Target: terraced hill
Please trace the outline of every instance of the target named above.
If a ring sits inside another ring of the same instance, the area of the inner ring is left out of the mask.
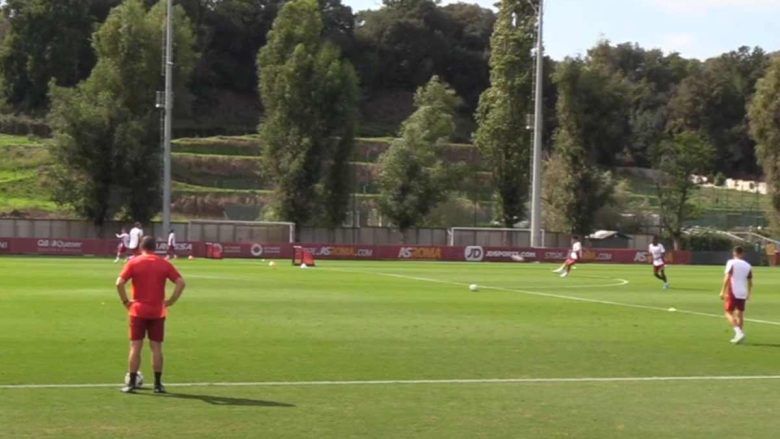
[[[211,218],[258,219],[268,201],[273,185],[263,174],[259,158],[261,144],[257,136],[246,136],[178,139],[173,143],[174,215],[180,218]],[[72,216],[71,212],[52,202],[48,177],[52,164],[45,141],[18,136],[0,135],[0,216]],[[492,213],[489,174],[485,170],[475,147],[465,144],[452,144],[445,152],[450,161],[468,163],[473,179],[465,179],[455,199],[438,208],[429,219],[430,225],[468,225],[489,223]],[[361,138],[356,140],[356,150],[351,163],[351,170],[357,189],[351,201],[350,211],[355,211],[363,224],[382,224],[376,210],[378,159],[389,146],[391,138]],[[717,188],[704,188],[695,195],[695,201],[704,215],[702,223],[723,224],[750,221],[761,216],[760,211],[767,206],[768,197]],[[657,211],[658,202],[652,182],[636,173],[619,172],[618,176],[626,181],[621,206],[622,210],[648,213]]]
[[[185,215],[214,217],[222,216],[225,211],[230,216],[258,216],[274,184],[265,177],[258,157],[261,149],[260,141],[257,136],[240,136],[236,137],[191,138],[175,140],[173,147],[173,176],[176,183],[174,190],[174,211]],[[364,223],[371,217],[376,217],[375,200],[377,193],[378,159],[389,146],[391,138],[358,138],[351,166],[351,173],[356,183],[357,192],[352,200]],[[463,162],[476,169],[480,168],[480,158],[477,150],[472,145],[452,144],[446,150],[447,158],[454,162]],[[490,193],[477,193],[479,203],[477,215],[479,221],[487,221],[490,215]],[[469,225],[473,222],[474,210],[474,200],[455,200],[449,209],[468,204]],[[478,177],[481,181],[480,187],[485,188],[490,174],[479,170]],[[474,190],[464,186],[463,191],[474,198]],[[261,206],[254,210],[241,208],[241,206]]]

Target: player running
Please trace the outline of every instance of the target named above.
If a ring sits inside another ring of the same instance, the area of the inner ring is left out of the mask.
[[[725,316],[734,329],[734,336],[730,341],[735,344],[739,344],[746,338],[743,330],[745,305],[750,298],[752,293],[753,283],[752,268],[750,264],[744,260],[744,249],[739,246],[734,248],[733,253],[733,259],[728,261],[725,270],[725,276],[720,294],[720,298],[724,301]]]
[[[670,286],[665,271],[665,261],[664,257],[666,252],[664,246],[659,241],[657,236],[653,236],[652,243],[649,245],[648,250],[652,258],[653,272],[654,276],[664,283],[663,289],[668,289]]]
[[[559,268],[552,272],[561,273],[561,278],[565,278],[569,275],[572,268],[582,257],[582,245],[577,235],[571,237],[571,247],[567,258],[563,265]]]
[[[166,393],[161,380],[163,369],[163,358],[162,345],[164,338],[167,309],[174,305],[183,293],[185,283],[181,275],[171,263],[155,255],[156,241],[154,237],[145,236],[141,244],[142,254],[126,263],[116,282],[117,291],[120,299],[128,311],[130,331],[130,349],[128,363],[129,383],[120,390],[125,393],[135,393],[144,337],[149,336],[152,353],[152,362],[155,376],[154,393]],[[167,279],[175,283],[175,291],[166,301],[165,288]],[[132,300],[127,299],[126,284],[132,280],[133,290]]]
[[[117,247],[116,257],[113,263],[117,263],[123,255],[127,252],[129,243],[129,235],[123,226],[120,233],[115,235],[120,241]]]
[[[143,234],[142,226],[140,222],[136,222],[132,228],[129,233],[129,242],[127,246],[131,253],[131,257],[141,255],[141,250],[140,246]]]
[[[176,239],[174,229],[171,229],[168,236],[167,244],[167,248],[166,259],[168,260],[176,258],[175,249]]]

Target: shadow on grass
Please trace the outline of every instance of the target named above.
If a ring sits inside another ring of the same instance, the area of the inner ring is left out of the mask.
[[[743,343],[743,346],[750,347],[763,347],[776,348],[780,348],[780,343],[754,343],[746,342],[748,343]]]
[[[192,400],[198,400],[212,405],[235,406],[270,407],[296,407],[295,405],[286,403],[271,401],[229,397],[197,394],[176,393],[156,394],[139,392],[138,395],[151,396],[161,398],[170,398]]]

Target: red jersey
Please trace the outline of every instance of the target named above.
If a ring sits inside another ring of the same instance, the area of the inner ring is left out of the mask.
[[[133,303],[129,310],[129,316],[153,319],[166,317],[167,310],[164,304],[166,280],[175,281],[182,276],[171,263],[153,254],[144,254],[128,261],[119,276],[126,281],[132,280],[133,290]]]

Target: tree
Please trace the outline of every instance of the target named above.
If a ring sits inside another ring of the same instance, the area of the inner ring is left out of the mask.
[[[474,137],[475,143],[489,163],[498,195],[500,221],[510,228],[524,216],[529,189],[529,170],[531,142],[530,134],[526,127],[526,117],[532,110],[532,84],[533,60],[531,53],[535,38],[537,2],[529,2],[521,0],[504,0],[501,4],[491,41],[490,76],[490,87],[481,95],[476,117],[478,128]]]
[[[771,199],[772,210],[769,215],[770,221],[776,232],[780,230],[780,57],[775,57],[765,76],[758,82],[755,95],[749,107],[750,130],[752,137],[757,144],[756,153],[759,162],[763,169]]]
[[[547,229],[584,235],[591,233],[597,211],[612,200],[612,186],[611,175],[598,169],[596,162],[613,133],[610,126],[600,126],[600,115],[604,115],[600,104],[599,90],[603,90],[603,78],[600,73],[592,70],[580,59],[568,59],[559,65],[554,78],[559,91],[557,104],[558,128],[555,135],[553,155],[546,165],[544,196]]]
[[[475,5],[458,3],[442,6],[431,0],[408,0],[404,1],[385,1],[381,9],[358,12],[356,37],[360,50],[356,51],[354,58],[368,96],[390,90],[414,90],[425,83],[434,73],[448,82],[464,100],[466,108],[472,113],[476,106],[479,95],[489,84],[489,72],[486,60],[489,49],[489,40],[495,17],[492,11]]]
[[[755,84],[764,73],[768,64],[768,56],[759,47],[751,50],[747,46],[707,61],[682,82],[669,105],[669,118],[668,129],[675,133],[686,131],[697,131],[716,149],[716,171],[732,176],[756,176],[759,172],[755,155],[755,144],[749,133],[747,114],[747,106],[755,90]]]
[[[701,136],[694,132],[683,132],[675,135],[672,139],[661,142],[654,151],[654,163],[658,173],[656,180],[656,185],[659,202],[659,213],[662,224],[666,229],[673,240],[675,250],[681,249],[682,232],[684,223],[695,215],[695,206],[691,203],[691,199],[698,186],[692,178],[693,174],[709,172],[716,150]]]
[[[588,51],[588,63],[620,83],[628,99],[625,110],[629,115],[630,130],[623,146],[624,161],[641,166],[650,166],[650,150],[664,138],[668,121],[668,103],[681,81],[687,77],[694,62],[683,59],[676,53],[665,55],[660,49],[646,50],[635,44],[627,43],[612,45],[604,40]]]
[[[258,56],[259,86],[266,113],[259,131],[264,142],[263,159],[270,176],[276,185],[271,213],[281,219],[304,224],[317,217],[317,212],[326,212],[321,219],[331,226],[336,226],[344,219],[351,184],[346,170],[353,146],[357,99],[357,78],[350,63],[341,59],[341,52],[334,44],[323,39],[324,26],[318,3],[314,0],[294,0],[283,6],[268,35],[268,44],[260,50]]]
[[[380,191],[379,205],[381,212],[391,220],[402,232],[418,224],[438,203],[444,200],[451,183],[452,174],[443,159],[442,150],[455,130],[454,115],[460,100],[450,87],[434,75],[425,87],[420,87],[415,96],[416,111],[403,123],[399,133],[399,138],[393,141],[389,149],[379,159],[380,173],[379,181]]]
[[[72,86],[87,76],[94,63],[94,56],[90,48],[89,40],[95,20],[90,13],[91,0],[7,0],[3,6],[3,13],[9,21],[10,27],[0,47],[0,65],[2,73],[2,95],[7,102],[19,110],[34,111],[44,109],[48,104],[48,87],[51,80],[61,86]]]
[[[148,12],[141,0],[127,0],[111,11],[106,21],[93,36],[93,43],[98,61],[89,78],[72,89],[52,85],[52,111],[50,117],[56,136],[51,152],[57,160],[55,200],[70,205],[79,213],[100,224],[118,214],[140,221],[148,221],[158,212],[161,169],[158,116],[155,110],[155,92],[160,86],[161,35],[165,6],[162,1]],[[175,53],[177,82],[184,89],[195,61],[194,36],[185,12],[176,7]]]

